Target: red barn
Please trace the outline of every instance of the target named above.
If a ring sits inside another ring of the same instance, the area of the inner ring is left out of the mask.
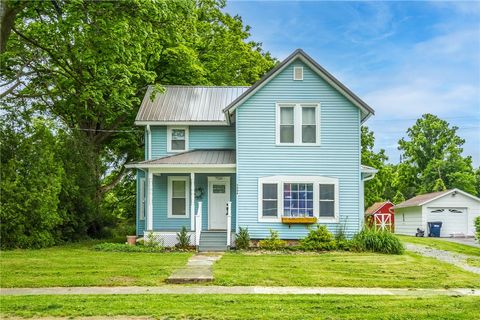
[[[365,222],[367,226],[378,228],[376,229],[388,230],[392,232],[394,231],[394,213],[392,207],[394,206],[389,200],[384,202],[379,202],[375,203],[366,210],[365,215]]]

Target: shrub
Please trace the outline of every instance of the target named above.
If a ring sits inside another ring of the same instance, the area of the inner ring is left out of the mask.
[[[159,245],[155,246],[150,246],[134,245],[136,246],[126,244],[114,243],[100,243],[102,244],[94,245],[94,249],[98,251],[113,252],[138,252],[157,253],[166,251],[164,247]]]
[[[244,228],[240,227],[239,232],[237,235],[235,240],[236,248],[240,250],[244,250],[249,248],[250,244],[250,238],[248,230],[248,228]]]
[[[476,237],[479,242],[480,240],[480,216],[479,216],[477,217],[476,217],[475,221]]]
[[[153,232],[149,231],[151,232],[148,232],[145,240],[144,241],[144,245],[145,247],[156,248],[164,248],[164,246],[162,242],[158,241],[157,240]]]
[[[310,229],[309,234],[305,238],[300,240],[301,248],[304,250],[323,251],[336,250],[336,245],[334,237],[328,230],[325,225],[317,225],[317,229]]]
[[[188,234],[187,229],[184,225],[179,233],[177,233],[177,243],[175,246],[180,249],[188,249],[190,246],[190,240],[191,236]]]
[[[277,250],[282,249],[286,246],[286,242],[280,239],[279,236],[278,231],[275,231],[270,229],[270,237],[260,241],[259,242],[258,244],[260,248],[270,250]]]
[[[376,252],[388,254],[403,254],[404,250],[404,246],[400,241],[395,235],[388,231],[381,230],[377,230],[373,228],[365,228],[353,237],[351,245],[352,249],[356,251],[363,251]]]

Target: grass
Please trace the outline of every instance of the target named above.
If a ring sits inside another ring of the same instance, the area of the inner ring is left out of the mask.
[[[0,296],[0,317],[67,317],[116,316],[160,318],[165,319],[279,319],[456,319],[478,319],[479,297],[462,297],[430,296],[423,298],[403,296],[359,296],[281,295],[94,295],[69,295],[67,296]]]
[[[448,241],[449,240],[443,240],[438,238],[420,237],[407,236],[401,235],[397,235],[403,242],[407,242],[415,244],[423,245],[431,247],[435,249],[450,251],[467,255],[478,256],[480,257],[480,248],[462,244]]]
[[[480,267],[480,258],[468,258],[467,261],[468,264],[475,267]]]
[[[274,286],[314,286],[365,287],[434,288],[463,287],[474,288],[480,287],[480,277],[474,273],[468,272],[444,262],[410,253],[402,255],[389,255],[369,253],[332,252],[321,254],[281,254],[257,255],[249,253],[227,253],[214,265],[215,285],[221,285],[232,286],[236,285],[243,286],[253,285]]]
[[[24,250],[2,251],[0,255],[0,268],[1,272],[0,287],[27,287],[72,286],[125,286],[129,285],[148,286],[162,285],[164,280],[174,269],[184,265],[192,253],[139,253],[105,252],[94,251],[92,247],[96,243],[90,242],[61,246],[38,250]]]

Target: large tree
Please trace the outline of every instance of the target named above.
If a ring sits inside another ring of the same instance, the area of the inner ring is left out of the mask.
[[[399,142],[399,148],[402,152],[403,163],[398,166],[398,187],[406,198],[422,193],[438,191],[445,189],[458,188],[475,195],[475,177],[470,156],[462,157],[464,140],[457,135],[458,128],[454,126],[432,114],[424,114],[407,132],[408,139],[402,138]]]
[[[99,212],[102,200],[125,176],[124,163],[141,158],[142,133],[132,127],[135,115],[148,85],[161,84],[215,84],[244,85],[253,83],[275,64],[275,60],[261,50],[260,44],[247,41],[250,34],[239,17],[233,17],[223,12],[224,1],[163,0],[153,1],[130,0],[126,1],[87,1],[83,0],[20,1],[2,0],[2,32],[8,39],[2,37],[1,69],[3,111],[13,115],[23,108],[53,120],[56,126],[68,133],[63,142],[62,159],[70,180],[64,182],[59,207],[75,216],[77,210]],[[99,227],[85,219],[86,225],[71,219],[67,227],[72,234]]]

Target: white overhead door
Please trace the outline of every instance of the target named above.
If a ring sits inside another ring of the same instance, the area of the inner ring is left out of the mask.
[[[434,222],[438,221],[442,222],[441,234],[439,235],[442,237],[448,237],[453,234],[462,234],[467,235],[468,227],[468,221],[467,212],[466,208],[428,208],[427,212],[427,222]]]

